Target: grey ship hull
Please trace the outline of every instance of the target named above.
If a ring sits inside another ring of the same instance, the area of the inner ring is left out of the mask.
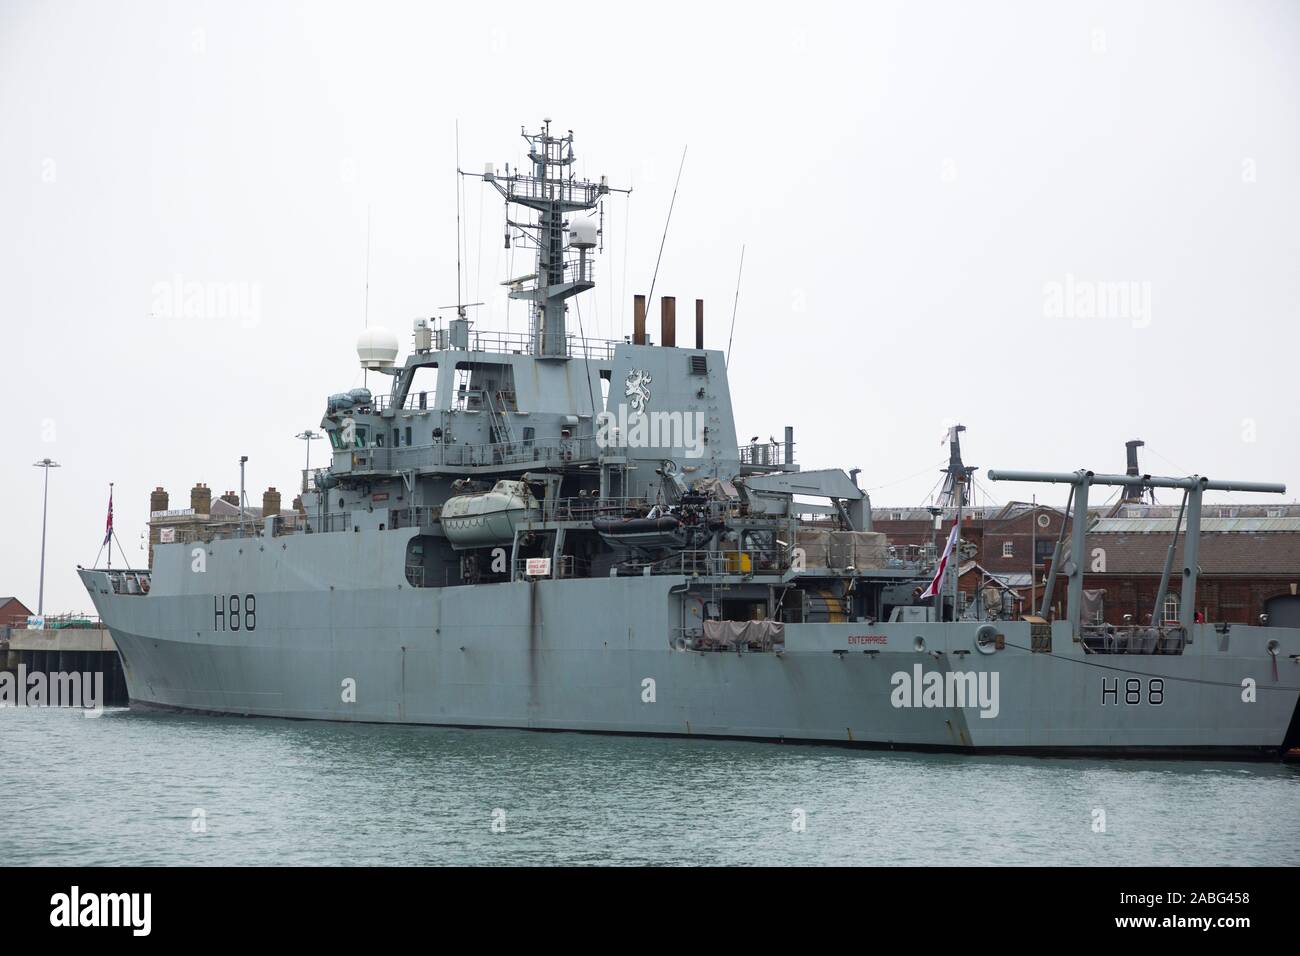
[[[192,573],[187,546],[157,547],[151,594],[116,594],[105,571],[80,572],[121,653],[133,703],[201,712],[325,720],[834,742],[880,746],[998,751],[1277,755],[1294,732],[1300,676],[1300,630],[1233,625],[1225,636],[1210,625],[1195,625],[1191,644],[1179,655],[1086,655],[1064,622],[1052,625],[1052,652],[1032,652],[1029,623],[1000,622],[1007,646],[989,655],[976,649],[977,624],[787,624],[784,652],[704,652],[676,649],[674,576],[642,576],[410,588],[401,574],[406,532],[364,532],[211,542],[203,573]],[[929,672],[997,675],[996,715],[972,700],[901,706],[897,674],[912,674]],[[217,599],[255,594],[254,628],[214,616]],[[1254,702],[1243,700],[1246,679],[1257,684]],[[1265,649],[1269,639],[1281,642],[1276,659]]]

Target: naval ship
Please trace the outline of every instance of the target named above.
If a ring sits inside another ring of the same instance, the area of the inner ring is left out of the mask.
[[[321,425],[332,446],[329,466],[306,474],[300,511],[205,540],[156,544],[150,570],[78,569],[119,650],[132,705],[217,714],[469,727],[716,737],[967,751],[1276,757],[1298,742],[1300,634],[1296,629],[1194,620],[1201,497],[1207,489],[1281,493],[1283,486],[1207,479],[1064,472],[990,472],[990,478],[1068,485],[1074,522],[1049,566],[1067,580],[1064,615],[1050,613],[1051,581],[1038,614],[963,603],[946,560],[904,561],[890,555],[855,469],[805,468],[796,462],[793,429],[771,441],[738,443],[724,354],[705,345],[702,303],[696,302],[694,339],[678,342],[675,299],[662,297],[658,342],[646,330],[646,297],[634,297],[634,333],[624,341],[598,341],[581,334],[581,294],[593,288],[607,183],[576,178],[572,133],[554,135],[548,121],[535,132],[522,130],[529,163],[471,174],[504,197],[510,239],[536,249],[534,273],[506,282],[509,297],[528,303],[527,334],[476,330],[462,304],[448,320],[417,319],[404,362],[396,335],[370,327],[358,342],[359,362],[384,388],[338,392],[326,398]],[[1084,536],[1090,488],[1113,485],[1180,489],[1185,501],[1184,568],[1165,568],[1165,586],[1181,588],[1180,619],[1114,626],[1083,619]]]

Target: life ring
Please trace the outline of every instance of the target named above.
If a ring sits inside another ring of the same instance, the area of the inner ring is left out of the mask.
[[[977,651],[985,655],[991,655],[997,652],[997,641],[998,633],[997,628],[990,624],[985,624],[977,630],[974,643]]]

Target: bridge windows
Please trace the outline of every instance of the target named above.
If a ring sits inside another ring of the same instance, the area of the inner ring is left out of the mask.
[[[413,371],[408,388],[405,408],[410,409],[414,407],[420,410],[425,410],[436,405],[437,393],[438,369],[436,365],[417,366]]]

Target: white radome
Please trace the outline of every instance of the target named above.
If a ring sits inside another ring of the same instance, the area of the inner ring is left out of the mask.
[[[569,222],[569,247],[584,249],[594,248],[597,244],[597,225],[593,220],[576,216]]]
[[[388,330],[380,327],[371,327],[364,330],[357,340],[356,349],[362,367],[370,369],[392,368],[395,364],[399,349],[399,343],[395,334]]]

